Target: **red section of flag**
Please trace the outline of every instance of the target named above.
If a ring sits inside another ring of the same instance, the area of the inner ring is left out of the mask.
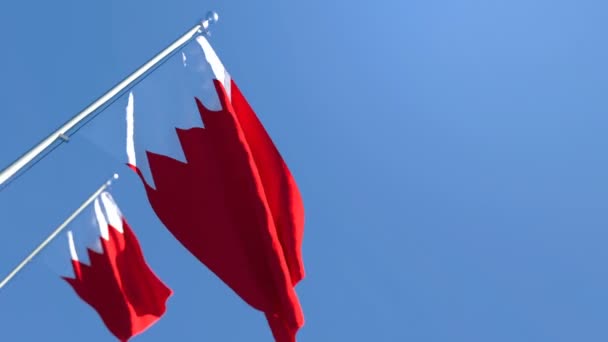
[[[304,209],[300,193],[292,175],[268,134],[236,84],[232,80],[231,85],[231,94],[234,111],[247,142],[259,174],[269,208],[271,212],[284,255],[289,269],[292,282],[294,286],[304,277],[304,267],[301,249],[304,227]]]
[[[304,276],[301,248],[304,216],[302,201],[295,182],[279,153],[253,111],[234,83],[231,88],[232,98],[230,102],[222,83],[213,80],[223,109],[210,112],[199,100],[195,99],[206,128],[176,129],[187,163],[183,163],[167,156],[146,152],[156,190],[147,184],[142,174],[135,166],[131,166],[144,182],[150,203],[162,222],[187,249],[229,286],[248,304],[265,313],[275,339],[280,342],[294,342],[298,330],[305,322],[294,287]]]
[[[73,288],[79,297],[95,309],[107,327],[120,341],[125,342],[135,335],[144,331],[157,321],[166,312],[166,302],[172,294],[172,290],[163,284],[146,263],[140,246],[135,235],[123,218],[123,234],[109,225],[109,237],[107,241],[100,237],[103,253],[98,253],[88,248],[89,265],[72,260],[75,277],[71,278],[63,277]]]

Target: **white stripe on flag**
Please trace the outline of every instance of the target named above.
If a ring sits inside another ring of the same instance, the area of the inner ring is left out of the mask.
[[[198,36],[196,39],[198,43],[202,49],[204,53],[205,58],[211,67],[216,79],[222,82],[229,99],[231,99],[231,95],[230,76],[223,65],[221,61],[210,44],[204,36]]]
[[[118,207],[111,196],[108,192],[101,193],[101,199],[104,206],[105,212],[110,225],[114,228],[121,233],[123,233],[122,215]]]
[[[126,116],[127,132],[126,151],[128,158],[128,163],[136,167],[136,156],[134,144],[134,101],[133,92],[129,93],[127,108],[126,106]]]
[[[75,246],[74,241],[73,235],[72,231],[68,231],[67,234],[71,259],[75,261],[79,261]]]
[[[94,209],[97,222],[100,232],[100,236],[107,241],[109,241],[109,235],[108,224],[106,219],[103,213],[99,202],[99,198],[96,198],[94,204]]]

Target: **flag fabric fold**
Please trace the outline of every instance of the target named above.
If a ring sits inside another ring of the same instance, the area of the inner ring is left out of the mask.
[[[153,272],[146,261],[136,236],[109,193],[104,191],[94,202],[94,214],[99,234],[96,246],[87,246],[87,255],[88,263],[80,260],[76,250],[73,231],[68,231],[68,239],[74,277],[63,277],[71,286],[79,297],[96,311],[110,332],[120,341],[124,342],[147,329],[159,320],[166,310],[166,302],[173,292]]]
[[[281,342],[294,342],[298,331],[304,325],[304,317],[295,288],[305,275],[301,249],[304,226],[304,208],[302,199],[294,178],[284,160],[252,108],[228,73],[204,36],[195,39],[204,57],[210,80],[200,78],[201,91],[186,101],[192,101],[195,112],[204,126],[170,127],[178,140],[184,160],[137,144],[137,129],[133,135],[133,124],[137,128],[139,111],[132,101],[137,98],[137,87],[129,97],[127,112],[128,131],[127,138],[128,164],[140,177],[145,187],[148,199],[155,213],[177,240],[247,303],[265,314],[275,340]],[[142,119],[148,115],[141,112]]]

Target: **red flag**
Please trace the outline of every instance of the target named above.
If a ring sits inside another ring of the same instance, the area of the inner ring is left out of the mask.
[[[95,199],[94,208],[100,231],[98,251],[87,248],[89,264],[79,261],[74,243],[72,232],[68,232],[69,244],[75,278],[64,277],[80,298],[95,309],[111,333],[123,342],[144,331],[156,322],[166,312],[166,302],[173,293],[153,272],[145,261],[141,248],[135,235],[108,192],[100,195],[106,214],[102,210],[99,199]]]
[[[303,326],[304,318],[294,287],[305,276],[301,253],[304,219],[303,203],[297,186],[287,166],[251,107],[229,76],[206,39],[201,36],[197,41],[212,72],[214,89],[220,104],[220,110],[209,110],[197,95],[192,99],[205,127],[174,128],[185,157],[185,163],[153,150],[146,150],[147,167],[152,177],[153,185],[148,182],[142,171],[135,163],[133,141],[128,138],[127,147],[130,167],[136,171],[144,183],[149,201],[157,215],[170,232],[195,256],[251,306],[265,313],[275,339],[280,342],[294,342],[299,328]],[[131,95],[127,111],[127,122],[133,122],[133,97]]]

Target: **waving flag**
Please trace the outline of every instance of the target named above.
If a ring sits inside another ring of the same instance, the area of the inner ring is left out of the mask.
[[[128,164],[140,177],[144,184],[149,201],[156,214],[177,240],[251,306],[265,313],[275,339],[280,342],[295,342],[297,332],[305,321],[294,287],[305,276],[301,252],[304,224],[304,212],[302,200],[294,178],[262,124],[204,36],[200,36],[181,54],[184,70],[191,69],[191,74],[186,76],[190,83],[192,92],[177,95],[178,101],[164,103],[162,109],[149,103],[156,101],[156,96],[138,96],[147,92],[136,87],[129,97],[126,111]],[[169,80],[165,86],[154,89],[161,97],[181,88]],[[147,129],[137,129],[145,120]],[[162,140],[170,142],[161,146],[158,142]]]
[[[123,342],[151,327],[166,311],[166,302],[173,292],[153,273],[145,261],[141,248],[135,235],[109,193],[104,191],[94,202],[94,216],[98,231],[97,245],[86,248],[88,263],[79,259],[73,231],[68,231],[68,240],[74,274],[74,277],[64,277],[80,298],[91,306],[98,314],[112,334]]]

